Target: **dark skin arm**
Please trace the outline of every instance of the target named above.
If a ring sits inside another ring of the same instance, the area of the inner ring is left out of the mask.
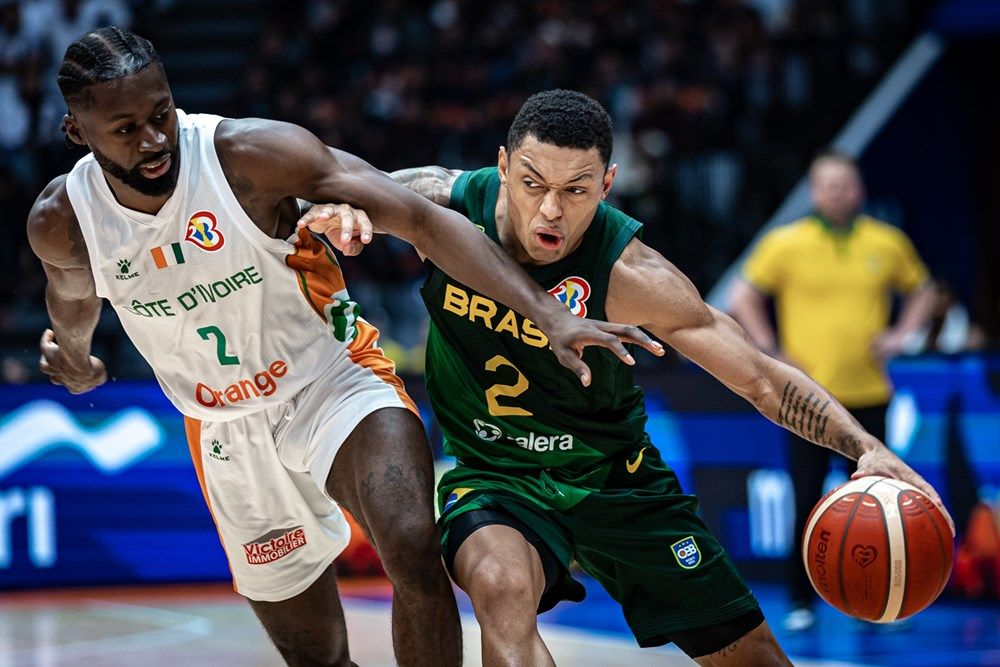
[[[53,180],[41,193],[30,212],[27,225],[28,238],[33,250],[41,260],[47,277],[46,303],[52,326],[44,332],[40,344],[40,369],[49,376],[52,382],[66,386],[72,394],[84,393],[106,381],[106,372],[102,361],[90,355],[92,336],[100,316],[101,300],[96,294],[85,242],[65,189],[65,175]]]
[[[590,373],[580,356],[585,345],[595,344],[607,347],[628,363],[633,361],[620,340],[638,343],[657,353],[658,347],[636,327],[599,323],[571,316],[565,307],[540,288],[521,267],[457,213],[438,206],[394,182],[391,178],[353,155],[326,146],[310,132],[292,124],[257,119],[223,121],[216,132],[215,143],[227,178],[247,214],[265,231],[272,224],[272,236],[280,229],[283,206],[291,210],[295,198],[311,201],[337,201],[365,211],[385,231],[407,241],[449,275],[534,320],[548,335],[553,350],[562,364],[573,370],[585,385],[590,383]],[[309,227],[315,231],[327,231],[322,224]]]
[[[823,388],[801,371],[761,352],[732,318],[704,303],[693,285],[677,268],[655,251],[634,239],[613,267],[607,303],[608,318],[616,321],[643,326],[713,375],[733,391],[748,400],[768,419],[815,444],[826,447],[858,462],[857,476],[882,475],[906,481],[920,489],[941,508],[950,524],[951,520],[933,488],[918,474],[875,437],[866,432],[850,414]]]

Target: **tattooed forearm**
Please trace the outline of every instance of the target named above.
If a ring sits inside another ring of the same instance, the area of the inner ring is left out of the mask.
[[[830,404],[830,400],[823,397],[816,397],[812,391],[803,398],[798,386],[789,381],[785,385],[777,417],[777,423],[808,439],[824,443],[824,437],[829,418],[825,413]]]
[[[827,434],[830,418],[827,410],[833,402],[824,395],[817,396],[814,390],[803,396],[802,392],[792,380],[786,382],[778,410],[776,422],[782,426],[806,439],[823,445],[855,460],[865,452],[861,441],[857,434],[846,432],[841,428],[835,428],[833,433]]]
[[[435,203],[442,206],[447,206],[450,202],[451,191],[456,179],[462,172],[437,166],[427,166],[396,171],[388,175],[395,181]]]

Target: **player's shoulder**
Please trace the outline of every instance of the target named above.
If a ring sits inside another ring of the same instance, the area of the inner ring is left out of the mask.
[[[68,174],[63,174],[53,179],[41,192],[29,212],[27,224],[27,237],[34,251],[42,260],[60,256],[66,249],[67,230],[78,223],[68,194],[67,183]]]
[[[860,215],[855,224],[869,236],[875,239],[895,244],[904,243],[909,243],[909,239],[903,230],[896,226],[868,215]]]
[[[309,144],[318,144],[318,139],[310,132],[297,124],[262,118],[226,118],[219,121],[215,130],[214,141],[217,151],[231,157],[245,157],[264,160]]]
[[[657,251],[637,238],[631,238],[612,268],[607,307],[610,320],[623,323],[643,325],[649,323],[651,318],[690,322],[704,319],[707,311],[696,289],[684,273]]]

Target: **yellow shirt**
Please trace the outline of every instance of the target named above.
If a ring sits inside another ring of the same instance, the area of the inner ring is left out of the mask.
[[[871,350],[872,341],[889,325],[892,291],[908,293],[923,285],[929,276],[910,240],[897,228],[867,216],[859,216],[849,230],[836,230],[814,215],[773,230],[762,238],[743,267],[743,277],[759,290],[774,296],[781,347],[787,356],[849,408],[859,408],[887,402],[893,390],[883,366]]]

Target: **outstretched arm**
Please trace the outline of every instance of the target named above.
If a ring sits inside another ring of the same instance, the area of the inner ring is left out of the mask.
[[[580,357],[584,345],[596,344],[607,347],[628,363],[634,362],[620,340],[635,342],[655,352],[659,348],[638,328],[583,320],[571,316],[564,306],[547,294],[498,245],[491,242],[457,213],[436,205],[405,188],[358,157],[326,146],[310,132],[291,124],[255,119],[220,123],[215,142],[224,163],[240,173],[227,175],[232,182],[246,177],[267,201],[278,202],[290,196],[316,202],[340,202],[365,211],[384,231],[408,241],[446,273],[531,318],[548,334],[552,348],[561,363],[574,371],[585,385],[590,381],[589,370]]]
[[[940,498],[929,484],[875,437],[866,432],[850,414],[823,388],[802,372],[763,353],[749,341],[746,334],[732,318],[704,303],[689,280],[666,259],[640,242],[633,241],[613,268],[607,310],[610,319],[643,326],[709,372],[732,390],[749,401],[770,420],[814,443],[826,447],[858,462],[858,476],[880,474],[906,481],[918,487],[941,507]]]
[[[97,296],[86,247],[80,228],[65,190],[65,176],[60,176],[49,184],[37,199],[29,215],[27,228],[28,238],[32,248],[41,261],[47,277],[46,303],[52,326],[42,334],[40,368],[54,383],[64,385],[73,394],[83,393],[103,383],[107,377],[102,361],[90,355],[92,336],[100,316],[101,300]]]

